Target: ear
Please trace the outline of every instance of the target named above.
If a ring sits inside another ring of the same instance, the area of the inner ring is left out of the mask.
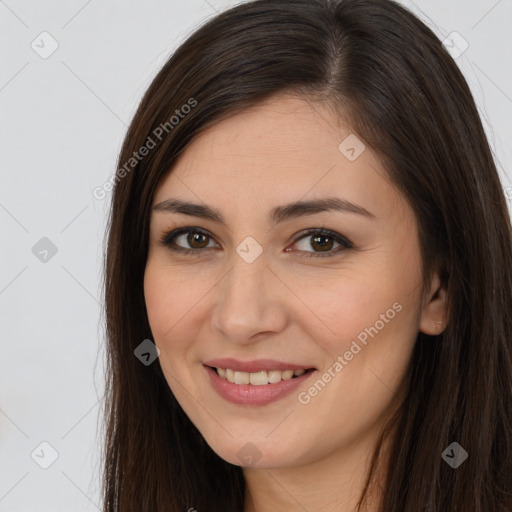
[[[446,328],[448,316],[447,305],[447,296],[445,288],[442,285],[438,273],[435,273],[431,281],[430,289],[424,298],[423,303],[419,328],[419,331],[432,336],[441,334]]]

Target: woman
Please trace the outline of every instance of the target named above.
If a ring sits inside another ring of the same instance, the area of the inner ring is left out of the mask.
[[[104,487],[105,511],[229,511],[262,512],[269,510],[480,512],[512,511],[512,236],[505,198],[477,111],[465,79],[436,36],[404,8],[388,0],[258,0],[224,11],[190,36],[171,57],[148,89],[131,124],[120,155],[109,224],[105,291],[108,346],[107,417]]]

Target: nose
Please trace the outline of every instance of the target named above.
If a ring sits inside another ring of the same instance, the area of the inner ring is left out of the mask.
[[[285,287],[268,267],[264,253],[250,264],[236,254],[234,255],[232,268],[216,287],[215,305],[212,316],[213,328],[221,333],[226,339],[239,344],[249,345],[261,339],[259,335],[265,333],[269,335],[280,332],[285,328],[288,320],[288,315],[285,305]]]

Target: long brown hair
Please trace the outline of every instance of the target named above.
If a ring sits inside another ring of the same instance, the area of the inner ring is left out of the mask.
[[[235,512],[243,510],[244,481],[241,469],[217,457],[177,403],[157,362],[146,367],[134,355],[134,350],[144,339],[152,339],[143,293],[143,279],[148,247],[150,211],[154,190],[187,145],[207,127],[274,94],[287,91],[322,100],[338,109],[353,129],[382,159],[391,180],[412,206],[418,222],[425,284],[434,269],[440,270],[450,305],[447,329],[439,336],[418,335],[409,368],[407,393],[399,416],[393,418],[397,428],[381,508],[381,512],[503,512],[512,510],[512,232],[505,198],[477,109],[465,79],[437,37],[409,11],[390,0],[254,0],[223,12],[194,32],[167,61],[146,92],[131,123],[119,157],[109,221],[105,263],[105,291],[107,351],[104,492],[104,512],[157,512],[186,511]],[[453,470],[440,455],[455,440],[469,453],[468,460]]]

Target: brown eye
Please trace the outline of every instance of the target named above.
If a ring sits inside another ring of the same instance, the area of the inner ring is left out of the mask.
[[[334,241],[331,237],[323,235],[317,235],[319,236],[315,236],[311,237],[311,247],[315,248],[319,248],[320,253],[321,252],[330,250],[333,247]]]
[[[160,244],[173,250],[185,253],[194,253],[199,254],[203,252],[201,249],[218,247],[218,245],[210,245],[213,241],[212,237],[207,233],[197,228],[180,228],[167,233],[163,234],[160,240]]]
[[[187,237],[187,242],[190,246],[192,248],[198,249],[206,247],[208,244],[208,235],[201,233],[194,232],[190,232]]]
[[[318,228],[313,228],[303,232],[301,236],[296,239],[293,245],[297,247],[299,251],[308,257],[312,257],[333,256],[344,250],[354,248],[354,245],[345,237],[335,232]]]

